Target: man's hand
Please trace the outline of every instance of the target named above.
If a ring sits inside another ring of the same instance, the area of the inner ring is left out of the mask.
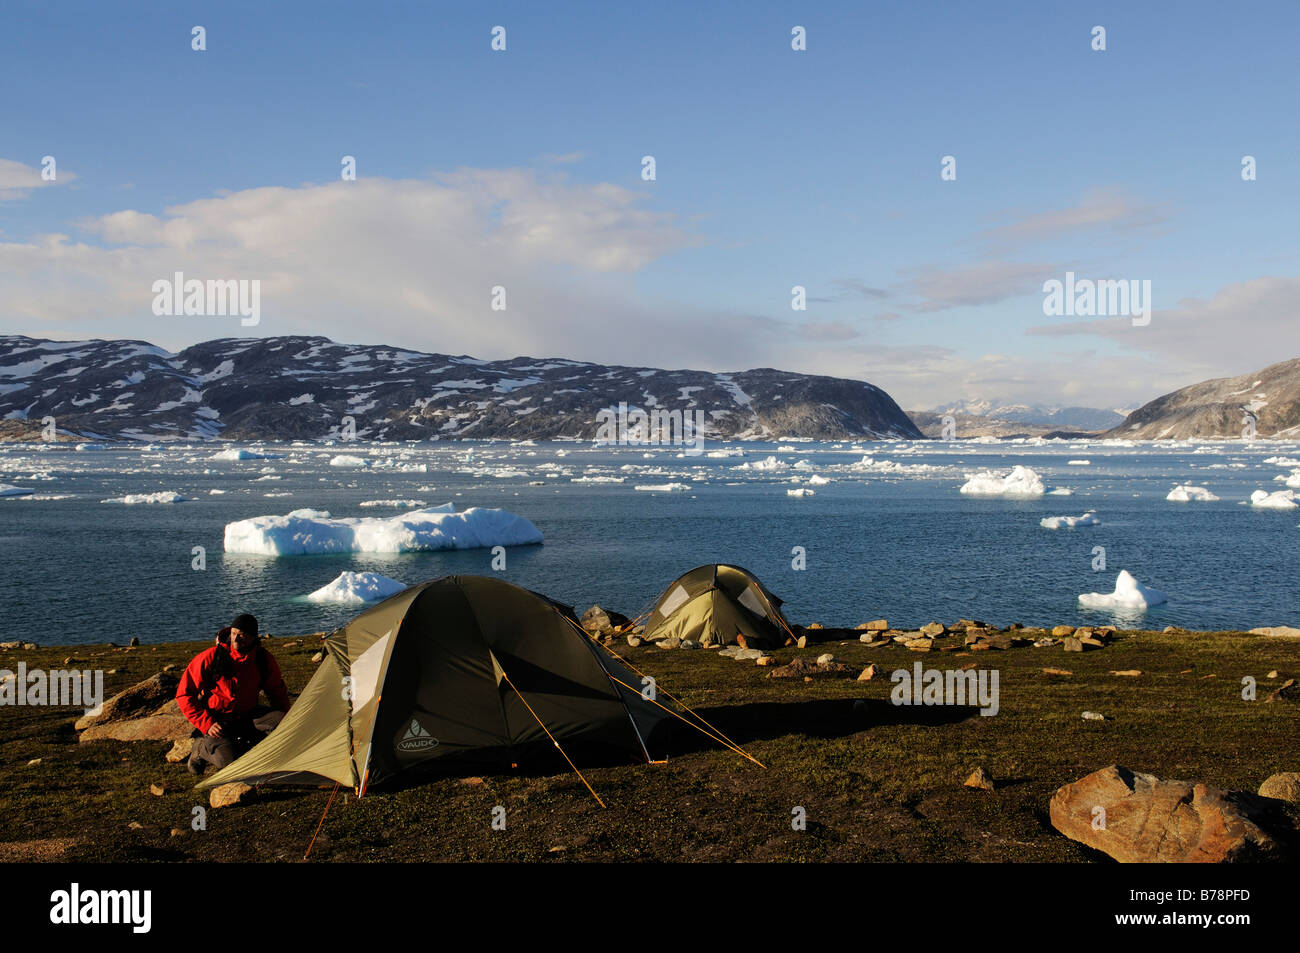
[[[206,736],[214,738],[219,738],[223,736],[222,728],[220,724],[214,722],[207,731]]]

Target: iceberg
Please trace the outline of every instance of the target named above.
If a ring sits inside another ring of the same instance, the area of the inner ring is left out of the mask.
[[[21,496],[32,494],[34,490],[19,487],[7,484],[0,483],[0,497]]]
[[[812,489],[800,487],[802,488],[790,489],[786,490],[787,496],[794,497],[810,497],[816,494]]]
[[[332,457],[329,461],[328,465],[334,467],[363,468],[368,467],[368,462],[363,458],[353,455],[342,454]]]
[[[961,494],[976,496],[1023,499],[1041,497],[1045,492],[1045,488],[1038,474],[1029,467],[1017,465],[1006,476],[1001,476],[995,471],[983,471],[972,476],[960,489]]]
[[[375,572],[361,572],[345,571],[329,583],[304,597],[309,601],[321,603],[358,604],[379,601],[404,590],[407,585]]]
[[[529,520],[504,510],[473,507],[457,514],[452,503],[384,517],[331,518],[328,512],[302,508],[281,516],[261,516],[229,523],[225,526],[224,545],[225,552],[277,556],[331,553],[394,553],[534,544],[543,542],[543,535]]]
[[[1281,490],[1270,493],[1264,490],[1257,490],[1252,493],[1249,501],[1251,506],[1258,508],[1288,510],[1297,508],[1299,504],[1295,501],[1296,493],[1291,490]]]
[[[651,492],[680,492],[689,489],[689,485],[682,483],[673,482],[671,483],[648,485],[638,485],[634,487],[634,491]]]
[[[215,453],[210,459],[214,461],[235,461],[269,459],[282,459],[286,454],[238,448],[230,448]]]
[[[1045,528],[1055,530],[1063,527],[1072,529],[1078,526],[1092,526],[1101,525],[1100,519],[1096,516],[1095,511],[1090,511],[1078,517],[1062,516],[1044,518],[1040,520],[1040,525]]]
[[[177,493],[169,491],[162,491],[154,493],[138,494],[130,494],[117,498],[101,500],[102,503],[117,503],[130,505],[141,504],[168,504],[184,502],[188,499]]]
[[[1166,497],[1167,501],[1183,502],[1200,501],[1210,502],[1219,500],[1219,497],[1215,495],[1205,488],[1189,485],[1180,485],[1174,487]]]
[[[1078,603],[1085,608],[1106,609],[1142,609],[1167,602],[1167,597],[1164,592],[1144,586],[1140,583],[1125,569],[1118,574],[1114,592],[1108,594],[1096,593],[1082,594],[1078,596]]]

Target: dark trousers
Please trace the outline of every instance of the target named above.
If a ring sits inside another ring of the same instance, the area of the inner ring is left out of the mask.
[[[190,762],[199,769],[211,764],[218,771],[224,768],[259,742],[266,735],[255,722],[272,712],[264,706],[258,706],[244,718],[236,722],[223,726],[223,734],[219,737],[200,735],[198,731],[194,732],[195,740],[191,751]]]

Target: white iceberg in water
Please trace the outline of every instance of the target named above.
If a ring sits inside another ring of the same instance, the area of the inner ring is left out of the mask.
[[[1040,525],[1045,528],[1055,530],[1063,527],[1072,529],[1078,526],[1092,526],[1101,525],[1101,520],[1096,516],[1095,511],[1090,511],[1078,517],[1062,516],[1044,518],[1040,520]]]
[[[363,572],[344,571],[333,581],[306,596],[309,601],[323,603],[358,604],[379,601],[404,590],[406,585],[381,574],[367,571]]]
[[[226,552],[275,556],[332,553],[391,553],[535,544],[543,542],[543,535],[529,520],[501,509],[470,508],[459,514],[450,503],[385,517],[332,518],[328,512],[305,509],[295,510],[284,516],[262,516],[230,523],[225,526],[224,547]]]
[[[680,492],[690,489],[689,485],[682,483],[673,482],[671,483],[648,485],[638,485],[634,487],[634,491],[649,492]]]
[[[368,466],[368,462],[363,458],[353,455],[342,454],[332,457],[329,462],[329,466],[336,467],[359,468],[364,468]]]
[[[102,500],[99,502],[106,503],[116,503],[132,505],[137,504],[169,504],[185,502],[187,498],[177,493],[169,491],[162,491],[148,494],[129,494],[122,497]]]
[[[233,461],[283,458],[285,454],[272,452],[258,451],[242,448],[230,448],[215,453],[210,459],[214,461]]]
[[[1205,488],[1189,485],[1180,485],[1173,488],[1167,496],[1165,500],[1179,502],[1202,501],[1209,502],[1216,501],[1220,498]]]
[[[7,484],[0,484],[0,497],[17,496],[25,496],[33,493],[33,490],[19,487]]]
[[[1150,606],[1165,603],[1168,599],[1164,592],[1142,585],[1127,570],[1122,570],[1117,577],[1114,592],[1108,594],[1096,593],[1082,594],[1078,596],[1078,603],[1085,608],[1106,609],[1144,609]]]
[[[816,494],[814,490],[807,488],[798,488],[786,490],[787,496],[794,497],[810,497]]]
[[[962,494],[975,496],[1013,498],[1023,499],[1041,497],[1045,492],[1045,486],[1037,473],[1031,468],[1017,465],[1013,468],[1010,473],[1004,476],[995,471],[983,471],[971,477],[959,490]]]
[[[1297,508],[1296,495],[1293,490],[1281,490],[1270,493],[1264,490],[1257,490],[1252,493],[1249,501],[1251,506],[1258,508],[1290,510]]]

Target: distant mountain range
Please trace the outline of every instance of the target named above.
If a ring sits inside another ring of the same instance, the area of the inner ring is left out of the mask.
[[[866,382],[762,368],[731,373],[611,366],[560,359],[519,358],[489,361],[379,346],[337,344],[324,337],[302,336],[213,340],[173,353],[141,341],[55,341],[0,335],[0,430],[0,438],[30,439],[44,417],[53,417],[58,430],[95,439],[312,439],[337,436],[349,417],[358,438],[412,440],[472,438],[543,439],[566,437],[588,440],[600,435],[602,410],[682,411],[704,421],[706,438],[739,440],[796,437],[816,439],[923,438],[921,432],[885,391]]]
[[[1131,413],[1123,422],[1106,432],[1105,436],[1132,439],[1183,439],[1209,437],[1243,437],[1251,426],[1256,436],[1300,438],[1300,362],[1299,358],[1272,365],[1256,372],[1232,378],[1215,379],[1192,385],[1155,399]]]
[[[1125,413],[1114,410],[1083,407],[1055,407],[1039,405],[1013,404],[1000,404],[985,400],[968,400],[960,403],[934,409],[929,412],[940,416],[947,414],[959,414],[1059,430],[1100,431],[1119,425],[1125,419]]]

